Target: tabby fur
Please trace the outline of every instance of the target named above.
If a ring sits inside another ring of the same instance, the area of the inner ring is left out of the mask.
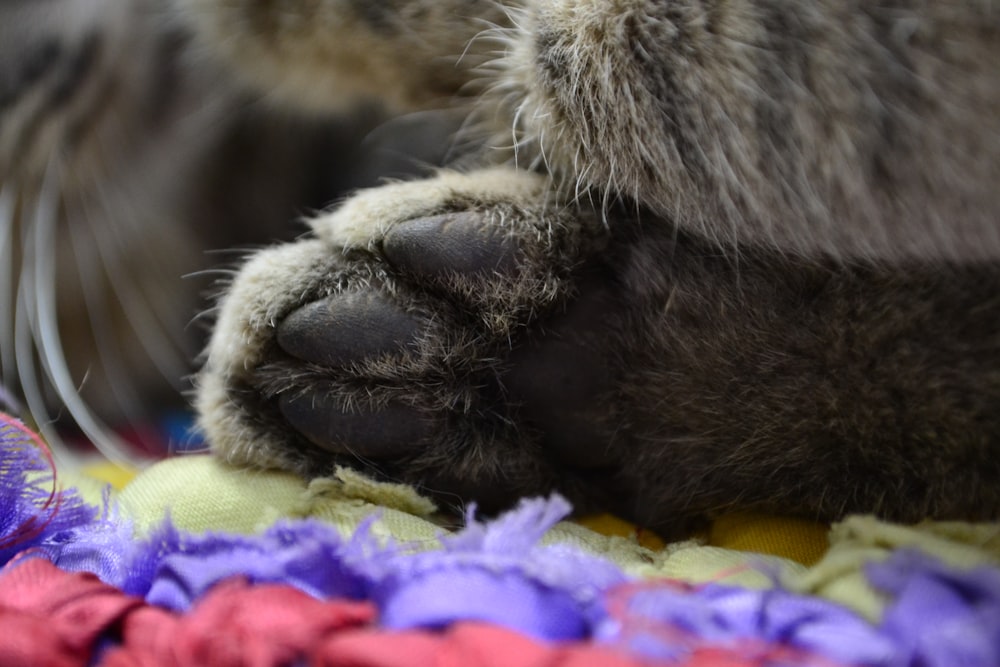
[[[453,168],[424,179],[366,189],[311,219],[308,237],[259,251],[235,275],[222,297],[195,397],[202,425],[218,455],[235,463],[323,475],[341,463],[419,486],[447,503],[503,507],[522,495],[559,490],[584,509],[606,508],[665,532],[696,518],[733,509],[759,509],[828,520],[859,511],[907,521],[927,518],[995,519],[1000,509],[1000,95],[1000,13],[986,0],[868,2],[864,0],[549,0],[497,3],[480,0],[317,0],[264,3],[247,0],[177,0],[172,16],[196,35],[186,47],[233,81],[263,91],[270,107],[336,113],[373,98],[393,115],[442,109],[464,116]]]

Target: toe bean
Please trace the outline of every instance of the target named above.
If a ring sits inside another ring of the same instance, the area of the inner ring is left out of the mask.
[[[459,212],[409,220],[396,225],[386,235],[383,242],[383,252],[391,264],[402,270],[428,277],[437,277],[449,274],[473,275],[511,272],[517,264],[517,246],[502,227],[491,223],[479,212]]]
[[[283,396],[279,401],[280,410],[290,425],[311,442],[324,450],[339,454],[346,454],[379,460],[395,458],[410,452],[421,443],[426,441],[430,433],[430,425],[415,408],[398,403],[391,403],[372,410],[360,408],[353,411],[345,411],[342,407],[320,395]]]
[[[337,367],[385,353],[398,352],[413,344],[421,331],[421,323],[378,293],[352,292],[335,295],[306,305],[292,312],[278,327],[277,340],[280,347],[289,354],[301,360],[333,367]]]

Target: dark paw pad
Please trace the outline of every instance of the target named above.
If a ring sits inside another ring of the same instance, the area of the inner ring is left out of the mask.
[[[430,278],[456,274],[464,275],[510,273],[517,264],[517,247],[502,227],[488,222],[479,212],[460,212],[410,220],[397,225],[386,234],[383,243],[383,251],[386,258],[394,267],[404,272]]]
[[[308,440],[323,450],[336,454],[346,454],[365,459],[382,460],[401,457],[412,451],[430,435],[430,426],[414,408],[396,402],[372,409],[355,406],[350,410],[321,396],[308,395],[282,397],[279,403],[282,414],[289,423]]]
[[[387,353],[398,352],[414,344],[421,330],[421,323],[376,292],[348,292],[329,297],[306,305],[292,312],[278,327],[277,340],[280,347],[287,353],[300,360],[331,367],[342,367],[357,361]]]

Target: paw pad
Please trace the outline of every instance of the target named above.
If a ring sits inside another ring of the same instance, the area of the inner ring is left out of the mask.
[[[282,396],[279,401],[281,413],[291,426],[312,443],[324,451],[378,461],[407,455],[429,437],[432,428],[414,408],[395,402],[373,409],[354,406],[350,409],[326,398],[320,394],[313,393],[295,396]]]
[[[277,328],[277,342],[284,351],[300,360],[331,367],[343,367],[361,359],[399,351],[414,344],[421,330],[420,322],[406,313],[382,295],[375,292],[345,292],[305,305],[292,312]]]
[[[409,220],[395,226],[386,235],[383,242],[383,252],[389,263],[401,271],[430,278],[456,274],[465,275],[511,273],[516,266],[518,253],[515,245],[502,226],[490,224],[480,212],[459,212]]]

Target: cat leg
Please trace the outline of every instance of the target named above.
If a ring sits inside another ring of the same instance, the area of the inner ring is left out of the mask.
[[[668,533],[691,519],[733,509],[756,509],[829,520],[851,512],[874,512],[891,519],[994,518],[1000,510],[1000,415],[995,408],[999,395],[1000,272],[991,267],[878,266],[804,262],[769,250],[746,251],[736,263],[712,245],[679,232],[663,233],[666,222],[620,215],[610,229],[584,211],[548,201],[545,180],[522,172],[493,170],[366,190],[314,224],[317,238],[261,252],[247,264],[224,299],[200,385],[201,422],[218,453],[239,464],[274,466],[316,476],[338,463],[359,466],[388,479],[410,482],[448,502],[476,500],[489,509],[503,508],[521,495],[561,490],[581,508],[601,507]]]
[[[729,3],[694,0],[555,0],[529,4],[509,33],[504,55],[490,71],[496,83],[483,89],[482,109],[489,116],[500,110],[513,122],[502,128],[509,143],[512,123],[521,164],[539,164],[572,191],[593,190],[602,201],[628,198],[732,253],[744,246],[767,245],[805,256],[862,259],[996,260],[1000,255],[1000,228],[996,225],[1000,174],[1000,81],[989,64],[1000,60],[1000,20],[984,3],[904,3],[890,8],[825,0],[737,0]]]
[[[514,170],[488,170],[366,190],[314,224],[315,238],[261,252],[240,273],[224,299],[200,383],[201,422],[218,453],[237,463],[288,468],[307,475],[324,474],[336,463],[361,466],[382,477],[416,484],[446,501],[474,499],[494,510],[524,495],[560,490],[582,508],[602,507],[667,532],[691,518],[735,508],[755,508],[831,520],[849,512],[875,512],[894,519],[995,517],[1000,508],[998,465],[1000,365],[1000,272],[991,267],[880,266],[806,262],[761,248],[733,261],[714,246],[679,232],[664,233],[666,221],[619,214],[610,228],[586,211],[551,200],[545,179]]]

